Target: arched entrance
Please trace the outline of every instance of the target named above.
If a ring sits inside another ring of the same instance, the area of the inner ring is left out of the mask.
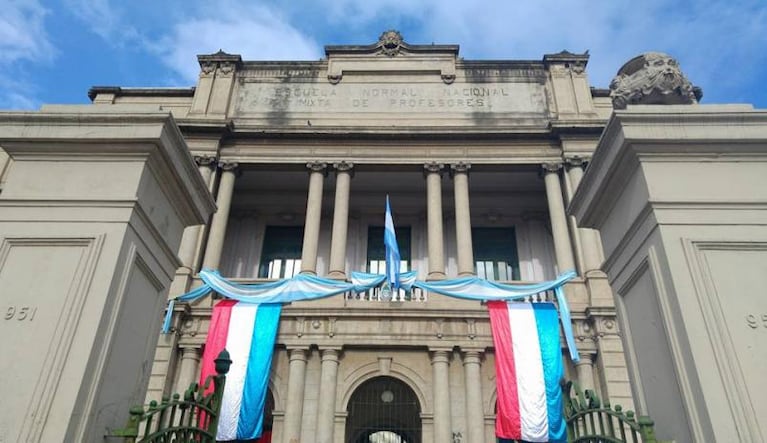
[[[421,443],[421,432],[420,407],[417,397],[410,387],[401,381],[391,377],[383,376],[368,380],[357,388],[350,399],[347,409],[346,443]]]

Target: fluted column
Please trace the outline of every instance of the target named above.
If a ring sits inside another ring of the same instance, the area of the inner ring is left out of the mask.
[[[580,360],[575,365],[579,386],[585,391],[587,389],[594,390],[593,356],[591,353],[584,353],[586,352],[580,354]]]
[[[322,197],[324,178],[326,174],[326,163],[314,162],[306,165],[310,172],[309,187],[308,193],[301,261],[301,273],[307,273],[316,275],[317,254],[318,250],[321,216]]]
[[[469,196],[468,173],[470,164],[460,163],[451,166],[454,184],[457,254],[458,276],[474,275],[474,264],[472,240]]]
[[[443,225],[442,198],[442,190],[441,182],[444,165],[436,163],[430,163],[424,165],[426,179],[427,183],[427,213],[428,235],[428,280],[440,280],[445,278],[444,244]]]
[[[316,443],[334,443],[335,412],[336,405],[335,405],[337,385],[337,377],[339,361],[339,348],[329,348],[327,349],[321,349],[321,364],[320,389],[318,403],[317,430]]]
[[[201,354],[199,346],[180,346],[181,355],[178,376],[175,386],[174,392],[183,394],[197,378],[198,369]]]
[[[216,201],[217,211],[213,216],[210,228],[207,245],[203,262],[203,268],[218,269],[220,263],[226,232],[233,194],[234,188],[236,171],[238,164],[234,162],[220,162],[219,165],[222,169],[222,173]]]
[[[334,165],[336,172],[336,184],[334,210],[331,243],[329,271],[328,277],[336,279],[345,279],[346,252],[348,232],[348,219],[350,195],[350,182],[353,175],[353,164],[342,162]]]
[[[558,272],[575,269],[573,254],[563,200],[560,181],[558,172],[561,168],[561,164],[548,163],[543,165],[543,171],[550,218],[556,258],[557,262]]]
[[[182,267],[187,268],[190,273],[194,273],[194,259],[197,251],[199,234],[202,228],[202,224],[188,227],[184,230],[178,255],[182,263]],[[201,175],[206,185],[210,183],[212,172],[212,168],[215,164],[216,158],[212,156],[194,156],[194,159],[197,164]]]
[[[300,441],[301,427],[303,408],[305,377],[307,357],[307,349],[301,348],[288,348],[289,360],[289,367],[287,399],[284,418],[283,443],[294,443]]]
[[[485,442],[484,431],[484,415],[482,397],[481,375],[480,371],[481,361],[481,352],[474,350],[468,350],[464,352],[463,359],[465,378],[466,398],[467,442]]]
[[[434,442],[448,442],[452,441],[452,429],[450,413],[449,382],[449,350],[433,350],[431,356],[431,361],[433,372],[434,419]]]

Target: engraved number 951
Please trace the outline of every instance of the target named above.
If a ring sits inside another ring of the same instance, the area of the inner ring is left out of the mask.
[[[753,329],[758,329],[760,326],[767,329],[767,314],[764,314],[759,317],[756,315],[750,314],[746,316],[747,325]]]
[[[33,321],[38,307],[22,306],[8,306],[5,311],[4,318],[6,320],[29,321]]]

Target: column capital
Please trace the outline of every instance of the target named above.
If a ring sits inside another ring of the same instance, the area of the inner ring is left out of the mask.
[[[424,175],[426,176],[430,174],[434,174],[436,173],[440,174],[441,177],[443,173],[445,166],[444,164],[435,162],[430,162],[432,163],[425,163],[424,166]]]
[[[354,164],[350,162],[343,161],[339,163],[334,163],[333,166],[335,171],[337,177],[340,173],[347,173],[350,177],[354,177]]]
[[[307,162],[306,166],[310,173],[314,173],[316,172],[320,173],[323,173],[323,175],[327,175],[327,163],[321,162]]]
[[[196,163],[199,167],[211,167],[215,165],[217,160],[216,156],[196,155],[193,157]]]
[[[586,163],[587,163],[587,159],[577,155],[575,156],[567,157],[564,161],[567,168],[584,168]]]
[[[472,364],[480,364],[482,358],[483,352],[482,350],[474,349],[469,349],[463,350],[462,348],[463,365]]]
[[[178,345],[181,352],[182,358],[191,358],[199,360],[201,357],[202,351],[200,345],[186,344],[184,345]]]
[[[578,354],[580,358],[578,362],[574,363],[575,366],[588,365],[590,366],[593,365],[594,359],[594,355],[588,352],[583,352]]]
[[[237,170],[239,166],[238,162],[226,161],[219,161],[218,166],[224,171],[235,171]]]
[[[428,349],[431,354],[431,364],[438,363],[448,363],[450,354],[452,350],[445,348],[437,348],[433,349]]]
[[[459,163],[451,164],[450,166],[451,176],[454,176],[456,174],[463,173],[468,174],[469,171],[471,167],[471,163],[460,162]]]
[[[562,167],[562,163],[560,162],[545,162],[547,163],[542,163],[541,168],[542,173],[544,174],[553,173],[557,173]]]
[[[288,347],[289,362],[296,361],[297,360],[305,362],[307,359],[308,347]]]
[[[320,347],[321,359],[323,361],[333,361],[338,362],[341,352],[341,346],[337,347]]]

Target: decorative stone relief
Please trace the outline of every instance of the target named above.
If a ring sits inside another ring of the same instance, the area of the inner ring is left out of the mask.
[[[475,339],[477,334],[476,329],[476,323],[475,319],[466,319],[467,325],[467,334],[468,338],[472,340]]]
[[[222,75],[223,76],[227,77],[231,76],[235,69],[236,65],[234,62],[221,62],[219,66],[219,71]]]
[[[390,30],[383,32],[379,39],[378,44],[381,54],[391,57],[398,55],[400,52],[403,41],[402,35],[397,30]]]
[[[548,163],[543,163],[542,166],[542,171],[544,174],[547,173],[556,173],[562,168],[562,164],[557,162],[552,162]]]
[[[682,72],[675,59],[666,54],[657,52],[648,52],[633,58],[621,67],[616,76],[611,82],[610,87],[612,101],[614,109],[625,109],[628,104],[693,104],[698,103],[702,96],[702,90],[692,85]]]
[[[437,163],[435,162],[430,162],[432,163],[428,163],[424,164],[424,175],[426,175],[430,173],[439,173],[441,177],[444,170],[444,164]]]
[[[200,62],[201,70],[200,76],[203,77],[208,77],[212,76],[215,71],[217,64],[216,62]]]

